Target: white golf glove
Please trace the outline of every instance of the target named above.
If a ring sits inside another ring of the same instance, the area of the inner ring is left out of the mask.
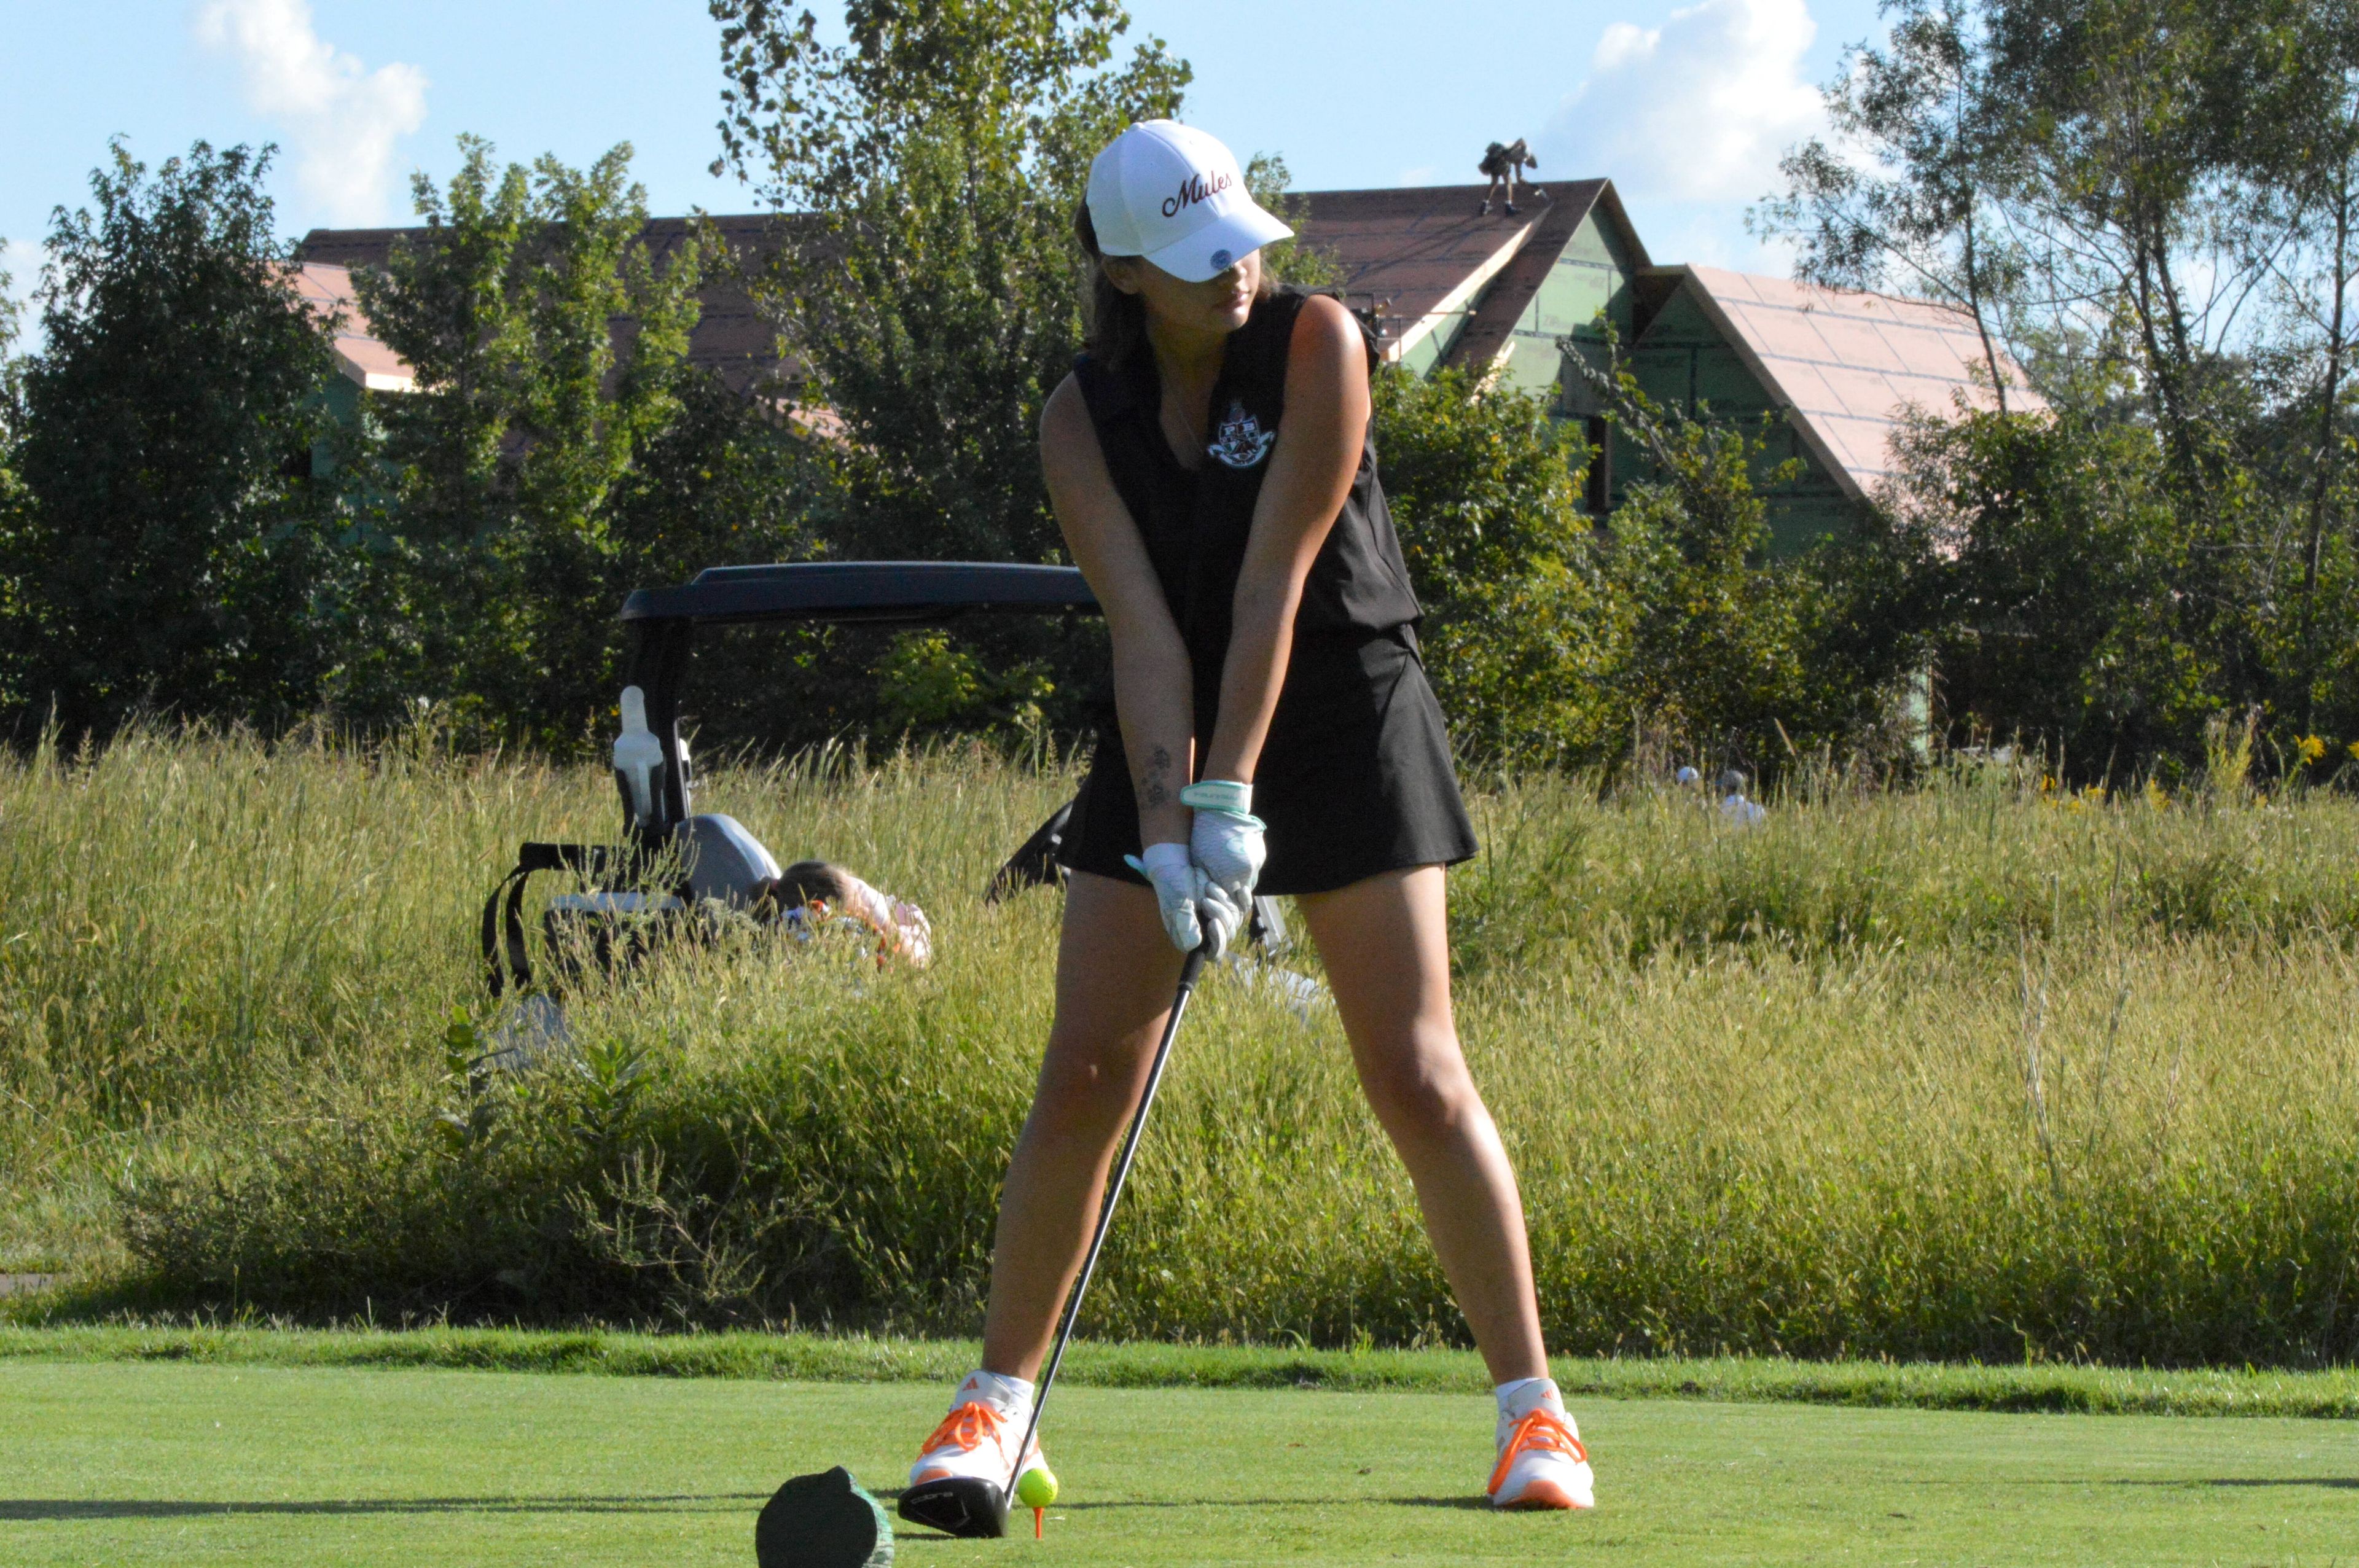
[[[1190,852],[1193,861],[1241,912],[1250,910],[1254,886],[1266,859],[1265,823],[1251,814],[1252,785],[1228,781],[1203,781],[1187,785],[1180,793],[1180,801],[1194,810]]]
[[[1210,935],[1214,939],[1210,957],[1217,958],[1230,945],[1243,921],[1238,906],[1190,860],[1189,847],[1174,841],[1147,845],[1142,856],[1125,856],[1125,862],[1148,879],[1156,893],[1162,923],[1173,945],[1183,952],[1193,952]]]

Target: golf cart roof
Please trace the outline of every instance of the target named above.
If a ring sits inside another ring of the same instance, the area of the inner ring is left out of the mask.
[[[941,622],[971,611],[1094,611],[1099,606],[1078,569],[1070,567],[957,562],[890,561],[801,563],[709,568],[683,586],[636,590],[627,597],[620,612],[625,622],[682,622],[696,623],[815,621],[915,624]]]

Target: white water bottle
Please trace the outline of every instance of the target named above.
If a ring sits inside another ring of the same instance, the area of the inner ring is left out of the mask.
[[[614,745],[612,758],[614,769],[636,826],[650,826],[657,820],[657,782],[664,762],[661,744],[647,725],[644,692],[634,684],[622,689],[620,703],[623,729]]]

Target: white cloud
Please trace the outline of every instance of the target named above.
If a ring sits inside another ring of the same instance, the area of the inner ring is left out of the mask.
[[[358,223],[383,218],[397,138],[418,130],[425,120],[426,77],[410,64],[390,63],[370,71],[359,59],[326,42],[316,32],[309,0],[204,0],[193,22],[200,41],[237,59],[248,106],[284,124],[299,191],[330,222]]]
[[[1608,27],[1594,50],[1589,77],[1560,103],[1537,146],[1557,178],[1611,177],[1625,193],[1646,200],[1752,202],[1774,188],[1778,157],[1790,145],[1824,128],[1820,93],[1804,75],[1804,56],[1818,31],[1805,0],[1702,0],[1648,28],[1620,21]]]

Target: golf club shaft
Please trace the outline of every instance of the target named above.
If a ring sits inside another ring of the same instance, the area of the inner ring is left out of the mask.
[[[1029,1422],[1017,1448],[1008,1483],[1010,1497],[1041,1421],[1042,1414],[1097,1262],[1190,998],[1202,968],[1212,939],[1208,936],[1204,944],[1188,954],[1180,977],[1174,1000],[1151,1064],[1145,1087],[1109,1181],[1093,1235],[1077,1279],[1066,1301],[1049,1359],[1039,1382]]]

